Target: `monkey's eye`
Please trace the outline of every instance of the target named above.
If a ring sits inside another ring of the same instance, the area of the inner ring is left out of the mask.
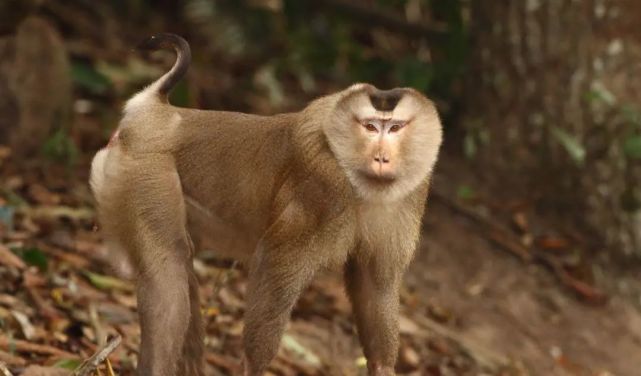
[[[372,124],[370,123],[366,123],[364,127],[365,127],[367,131],[372,132],[376,132],[378,131],[376,127]]]
[[[389,133],[395,133],[399,131],[402,127],[400,124],[395,124],[391,126],[389,130]]]

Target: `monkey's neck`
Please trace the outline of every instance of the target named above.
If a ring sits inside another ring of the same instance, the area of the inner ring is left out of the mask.
[[[290,135],[295,157],[295,161],[309,176],[320,180],[326,187],[330,187],[337,193],[344,197],[354,195],[352,187],[343,169],[339,164],[333,154],[323,130],[322,123],[317,120],[324,117],[306,116],[304,112],[300,114],[304,117],[292,127]]]

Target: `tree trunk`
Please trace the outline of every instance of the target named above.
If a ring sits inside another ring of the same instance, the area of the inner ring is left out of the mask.
[[[471,31],[474,41],[470,75],[468,81],[468,108],[466,149],[470,152],[478,149],[477,160],[521,189],[534,190],[542,198],[535,203],[539,209],[552,210],[570,223],[582,222],[596,231],[609,247],[620,254],[641,256],[641,228],[638,160],[641,156],[641,138],[637,139],[641,126],[640,106],[641,75],[637,74],[641,60],[641,45],[638,31],[633,26],[635,17],[641,9],[639,2],[624,0],[562,0],[492,1],[474,0],[472,4]]]
[[[69,120],[71,101],[71,86],[70,67],[64,44],[56,29],[45,19],[36,16],[32,16],[23,20],[18,26],[15,34],[0,38],[0,52],[4,58],[0,62],[0,107],[4,116],[0,121],[0,143],[5,143],[10,145],[14,154],[19,157],[30,157],[43,149],[43,145],[54,129],[59,129]]]

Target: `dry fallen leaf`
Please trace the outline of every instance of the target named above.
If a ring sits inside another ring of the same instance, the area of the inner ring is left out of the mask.
[[[29,185],[28,193],[31,198],[38,204],[43,205],[58,205],[61,201],[61,195],[57,194],[50,191],[42,185],[37,183]]]
[[[420,365],[420,355],[411,347],[407,345],[403,345],[399,351],[399,356],[397,362],[397,367],[401,369],[404,372],[408,372],[416,370]]]
[[[320,367],[322,364],[318,356],[309,349],[302,345],[296,338],[291,335],[287,333],[283,335],[282,341],[282,345],[284,349],[290,351],[305,362],[312,366],[316,367]]]
[[[8,248],[0,243],[0,263],[10,267],[14,267],[20,270],[26,269],[26,265],[22,259],[16,255]]]
[[[34,339],[36,335],[36,331],[34,327],[31,323],[28,316],[21,312],[16,310],[11,310],[11,314],[16,320],[19,324],[24,338],[28,340]]]
[[[33,365],[26,368],[22,375],[23,376],[67,376],[72,375],[70,371],[65,369],[54,367],[46,367]]]

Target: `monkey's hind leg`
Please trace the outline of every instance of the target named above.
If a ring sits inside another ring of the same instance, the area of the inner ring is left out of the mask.
[[[141,342],[138,374],[148,376],[202,375],[202,331],[200,319],[197,282],[192,263],[193,251],[186,229],[186,216],[180,181],[171,161],[155,156],[153,163],[147,163],[143,160],[136,162],[136,171],[130,171],[129,189],[126,207],[133,226],[127,244],[133,245],[133,257],[136,261],[138,274],[136,279],[137,297],[141,328]]]
[[[183,349],[183,354],[182,375],[187,375],[202,376],[204,371],[204,328],[201,314],[201,310],[199,298],[199,283],[196,275],[193,269],[193,262],[190,262],[189,269],[189,285],[190,307],[191,315]],[[195,250],[194,243],[190,240],[191,255],[195,255]]]

